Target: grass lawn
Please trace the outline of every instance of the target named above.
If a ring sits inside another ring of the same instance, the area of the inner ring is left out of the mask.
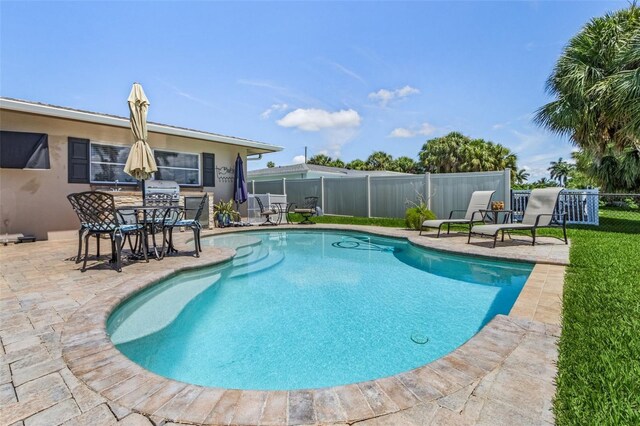
[[[572,242],[569,265],[565,279],[563,309],[563,329],[559,344],[557,391],[554,407],[557,425],[640,425],[640,211],[633,212],[610,209],[600,209],[600,227],[578,227],[569,229],[569,237]],[[313,219],[317,222],[383,226],[404,228],[404,221],[400,219],[389,219],[322,216]],[[559,236],[557,230],[548,230],[539,234]]]

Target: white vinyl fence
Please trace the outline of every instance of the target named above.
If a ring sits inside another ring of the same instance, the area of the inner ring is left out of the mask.
[[[561,220],[561,215],[567,213],[567,223],[572,224],[595,225],[599,225],[599,193],[598,189],[566,189],[561,192],[555,212],[558,216],[557,220]],[[521,221],[531,190],[512,190],[512,210],[514,210],[514,221]]]
[[[505,201],[505,208],[510,209],[510,169],[504,171],[464,173],[387,176],[371,176],[344,178],[288,179],[266,181],[249,181],[249,189],[252,194],[282,194],[286,196],[287,201],[302,205],[305,197],[314,196],[319,198],[318,204],[325,214],[366,217],[382,217],[403,218],[406,210],[424,200],[430,209],[440,218],[448,217],[450,211],[457,209],[466,210],[473,190],[495,190],[493,201]]]

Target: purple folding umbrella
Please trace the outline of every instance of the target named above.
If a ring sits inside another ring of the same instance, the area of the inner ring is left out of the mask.
[[[239,209],[239,205],[247,201],[247,187],[244,174],[243,162],[240,155],[238,153],[235,164],[234,183],[234,199],[236,203],[236,209]]]

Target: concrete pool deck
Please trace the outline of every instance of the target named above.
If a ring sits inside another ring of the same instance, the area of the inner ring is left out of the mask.
[[[205,247],[200,259],[185,255],[169,257],[162,261],[127,263],[119,275],[102,262],[96,262],[83,274],[70,258],[76,253],[76,241],[42,242],[0,248],[0,380],[0,424],[49,425],[58,424],[81,425],[119,424],[132,425],[169,424],[347,424],[553,424],[550,408],[555,389],[556,340],[560,332],[559,325],[564,267],[568,260],[568,246],[546,238],[532,251],[525,239],[509,241],[493,250],[485,246],[488,240],[466,245],[466,237],[452,235],[439,240],[410,231],[375,227],[317,225],[312,228],[350,229],[408,238],[414,244],[477,255],[517,259],[519,255],[538,262],[509,316],[498,316],[469,341],[449,355],[415,370],[392,377],[347,386],[307,391],[275,392],[240,391],[193,386],[160,377],[141,368],[119,353],[105,335],[105,321],[110,311],[128,295],[180,269],[221,262],[233,255],[233,250]],[[178,236],[177,245],[180,250],[189,236],[185,233]],[[232,229],[202,233],[207,235],[238,230]],[[245,230],[265,230],[254,226]]]

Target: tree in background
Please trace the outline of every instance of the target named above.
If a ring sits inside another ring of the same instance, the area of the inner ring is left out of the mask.
[[[333,162],[332,158],[324,154],[317,154],[308,159],[307,164],[311,164],[325,166],[329,166]]]
[[[525,183],[528,179],[530,177],[530,173],[529,173],[524,169],[520,169],[515,172],[514,180],[516,184],[521,185]]]
[[[538,124],[558,134],[566,136],[590,158],[590,165],[584,168],[584,172],[609,191],[631,191],[640,190],[640,8],[634,3],[628,8],[592,20],[575,36],[570,40],[547,82],[547,89],[556,99],[538,110],[535,119]]]
[[[355,170],[367,170],[366,166],[367,167],[365,162],[359,159],[356,159],[348,163],[344,166],[348,169]]]
[[[273,161],[269,161],[268,163],[267,161],[266,167],[269,168],[273,168],[275,167],[275,163]]]
[[[452,132],[444,136],[428,140],[423,146],[419,154],[421,164],[426,171],[434,173],[445,173],[491,171],[499,171],[509,167],[512,172],[512,179],[514,179],[517,168],[517,156],[504,146],[480,139],[472,139],[457,132]]]
[[[575,166],[565,161],[561,157],[556,161],[552,161],[550,166],[547,170],[551,173],[550,174],[551,179],[558,181],[559,185],[566,186],[569,177],[574,167]]]
[[[389,154],[382,151],[376,151],[369,156],[366,161],[367,170],[390,170],[393,165],[393,157]]]
[[[393,160],[391,166],[391,170],[393,171],[405,173],[416,174],[420,172],[418,165],[412,158],[406,156],[402,156]]]

